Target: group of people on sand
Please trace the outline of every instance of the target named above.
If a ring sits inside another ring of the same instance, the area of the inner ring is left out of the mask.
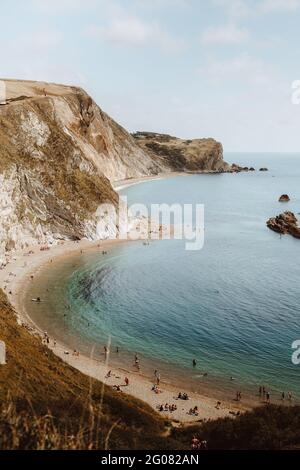
[[[197,436],[193,436],[191,445],[191,449],[194,450],[206,450],[208,444],[206,440],[200,440]]]
[[[43,341],[42,339],[43,344],[45,344],[49,345],[50,343],[50,338],[47,332],[45,331],[43,335]]]
[[[271,397],[270,392],[266,390],[265,386],[260,386],[259,389],[259,397],[268,403],[270,403],[271,399]],[[293,398],[292,393],[291,391],[287,392],[287,395],[286,392],[282,391],[281,396],[281,401],[285,401],[286,397],[288,400],[288,401],[292,401]]]
[[[264,400],[268,403],[270,403],[271,396],[270,398],[270,392],[266,390],[265,386],[260,386],[259,389],[259,394],[260,398]]]
[[[162,391],[158,386],[159,385],[154,384],[156,385],[153,385],[152,390],[155,394],[159,394],[163,392]]]
[[[122,387],[128,387],[130,383],[129,378],[126,376],[124,380],[124,384],[120,385],[115,385],[112,387],[118,391],[122,391],[121,388]],[[115,374],[112,373],[112,370],[109,370],[106,375],[105,378],[108,379],[113,377],[118,378]]]
[[[199,414],[198,406],[194,406],[196,407],[190,409],[189,411],[189,415],[194,416],[198,416]]]
[[[121,392],[122,392],[121,386],[122,387],[128,387],[130,382],[129,383],[129,378],[127,377],[125,377],[124,382],[125,382],[124,385],[114,385],[113,387],[116,391]]]
[[[289,391],[287,394],[287,399],[290,401],[292,401],[293,397],[292,394],[293,393]],[[281,396],[281,400],[283,401],[286,399],[286,395],[285,392],[282,392]]]
[[[177,405],[173,404],[169,404],[167,402],[164,406],[162,403],[159,407],[159,411],[162,412],[168,412],[173,413],[171,412],[177,411]]]
[[[178,399],[185,400],[189,400],[189,398],[188,394],[184,392],[185,393],[179,392],[178,397]]]
[[[139,372],[140,370],[140,360],[137,354],[135,354],[134,366],[136,367]]]

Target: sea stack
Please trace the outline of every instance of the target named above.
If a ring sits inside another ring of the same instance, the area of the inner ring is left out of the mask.
[[[267,227],[276,232],[284,235],[289,234],[296,238],[300,238],[300,227],[298,226],[298,222],[297,218],[294,213],[287,211],[273,218],[270,218],[267,222]]]
[[[286,194],[284,194],[280,196],[279,201],[280,202],[288,202],[290,201],[290,197]]]

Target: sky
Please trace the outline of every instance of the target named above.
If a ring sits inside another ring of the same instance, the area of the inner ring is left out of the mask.
[[[300,105],[292,104],[292,83],[300,78],[300,0],[26,0],[2,0],[0,7],[1,26],[0,31],[0,77],[39,80],[78,85],[86,89],[101,107],[129,131],[143,130],[167,133],[185,138],[213,137],[222,143],[225,151],[274,152],[300,152]]]

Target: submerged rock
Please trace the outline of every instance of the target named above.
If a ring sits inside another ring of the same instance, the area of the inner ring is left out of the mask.
[[[294,213],[287,211],[275,217],[268,219],[267,224],[268,228],[276,232],[284,235],[289,234],[296,238],[300,238],[300,228],[298,225],[298,220]]]

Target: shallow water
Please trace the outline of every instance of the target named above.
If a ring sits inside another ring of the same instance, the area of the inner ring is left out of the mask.
[[[41,293],[47,299],[43,306],[29,305],[35,320],[57,338],[89,354],[94,346],[98,355],[107,341],[111,339],[113,352],[118,345],[120,354],[113,353],[113,359],[123,365],[131,366],[134,353],[138,352],[146,370],[159,369],[170,379],[180,376],[191,383],[193,388],[213,385],[223,390],[238,386],[251,390],[261,384],[270,387],[276,397],[281,390],[292,390],[300,399],[300,367],[291,364],[292,342],[300,337],[300,323],[299,306],[300,288],[299,241],[287,236],[282,238],[265,227],[266,220],[286,209],[300,213],[300,155],[226,155],[227,160],[258,167],[268,166],[271,171],[230,175],[198,175],[151,181],[123,190],[131,203],[205,203],[205,245],[201,251],[189,252],[184,249],[184,241],[153,242],[146,248],[141,242],[131,243],[111,249],[106,257],[97,252],[89,253],[66,260],[41,274],[38,285],[34,285],[27,299]],[[291,194],[292,202],[283,205],[277,202],[282,193]],[[197,368],[193,369],[191,361],[197,359]],[[208,372],[208,378],[203,379],[202,371]],[[229,377],[235,377],[234,387]]]

